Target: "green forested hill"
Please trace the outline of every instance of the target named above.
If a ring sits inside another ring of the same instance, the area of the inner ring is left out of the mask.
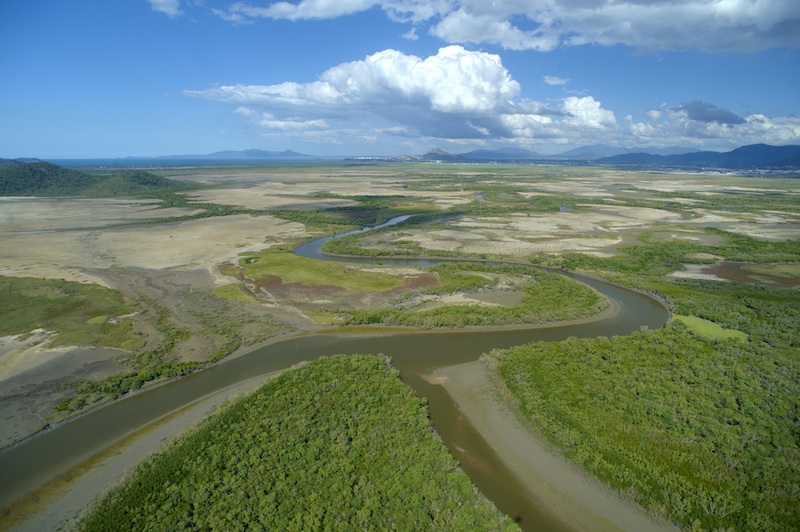
[[[97,184],[102,178],[85,174],[81,172],[45,162],[37,162],[11,166],[0,169],[0,195],[5,196],[65,196],[82,195],[82,190]]]
[[[127,170],[103,179],[92,186],[84,190],[82,195],[98,197],[140,195],[146,195],[156,192],[182,190],[188,188],[187,184],[166,178],[147,172],[139,170]]]
[[[280,375],[252,394],[223,409],[197,429],[145,463],[127,482],[107,496],[81,524],[81,530],[517,530],[517,525],[480,494],[432,430],[425,403],[404,384],[385,358],[365,355],[324,358]]]
[[[109,176],[89,175],[79,171],[66,168],[46,162],[35,162],[0,168],[0,196],[91,196],[98,197],[144,195],[165,191],[173,191],[187,188],[186,184],[165,178],[140,170],[128,170]]]

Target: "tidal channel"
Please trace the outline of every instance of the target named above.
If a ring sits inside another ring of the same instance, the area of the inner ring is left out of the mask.
[[[201,397],[256,376],[284,369],[299,362],[336,354],[380,353],[391,357],[403,380],[428,401],[431,419],[437,432],[479,489],[505,513],[515,519],[526,530],[567,530],[564,525],[533,499],[478,432],[465,420],[444,387],[427,382],[423,377],[440,368],[474,361],[488,351],[538,341],[556,341],[571,337],[627,335],[642,327],[659,328],[667,322],[669,314],[664,305],[649,296],[596,279],[565,273],[597,290],[618,305],[619,311],[611,317],[591,322],[522,329],[425,331],[381,334],[310,334],[288,338],[223,362],[204,370],[115,402],[44,432],[0,454],[0,507],[5,505],[81,461],[102,450],[118,439]],[[326,256],[320,249],[329,237],[301,245],[295,252],[321,260],[425,266],[435,265],[435,261],[411,259],[365,259]],[[481,456],[481,468],[472,467],[465,456]],[[400,223],[409,217],[398,217],[378,227]]]

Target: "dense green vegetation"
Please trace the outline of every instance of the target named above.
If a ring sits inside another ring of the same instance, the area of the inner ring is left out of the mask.
[[[661,294],[682,318],[661,331],[642,331],[629,337],[591,339],[529,345],[493,354],[501,378],[534,428],[556,443],[569,457],[606,482],[627,493],[657,515],[665,515],[688,527],[698,526],[705,529],[784,530],[800,528],[800,425],[797,420],[800,413],[800,294],[796,291],[751,284],[690,280],[668,280],[664,275],[689,260],[685,255],[698,251],[755,263],[798,261],[798,242],[769,242],[709,229],[724,240],[717,247],[684,241],[655,242],[645,235],[640,245],[623,248],[624,255],[604,259],[575,254],[565,257],[563,264],[603,273],[606,278]]]
[[[330,530],[349,529],[450,530],[509,530],[517,527],[478,492],[431,429],[424,400],[418,398],[400,380],[385,358],[363,355],[321,359],[278,376],[252,394],[224,408],[196,430],[177,441],[140,467],[131,479],[100,502],[79,527],[83,530],[248,530]]]
[[[795,529],[800,525],[800,464],[796,438],[800,372],[795,353],[758,348],[733,340],[721,342],[704,341],[677,325],[658,331],[644,331],[625,338],[574,340],[518,347],[497,355],[500,374],[531,424],[563,449],[567,456],[613,486],[629,494],[657,515],[667,515],[687,527],[697,524],[706,529],[776,530]]]
[[[35,329],[43,329],[55,332],[49,343],[51,347],[69,345],[102,346],[132,350],[142,346],[142,340],[134,333],[131,317],[125,317],[137,309],[126,302],[118,292],[99,286],[56,280],[0,277],[0,336],[25,334]]]
[[[141,170],[127,170],[108,176],[92,175],[44,162],[36,162],[0,168],[0,196],[86,196],[103,197],[126,196],[145,196],[168,191],[184,190],[195,186],[155,175]]]
[[[0,169],[0,196],[61,196],[80,195],[83,190],[100,183],[101,178],[85,174],[81,172],[45,162],[38,162],[12,166]]]
[[[525,285],[514,289],[522,290],[524,294],[519,305],[480,306],[464,304],[449,304],[425,310],[415,306],[408,307],[401,304],[376,310],[351,311],[345,323],[353,325],[374,324],[432,327],[488,326],[522,324],[535,324],[589,317],[608,307],[608,301],[588,286],[561,275],[530,267],[506,265],[502,266],[462,263],[440,265],[429,269],[439,277],[437,284],[423,290],[422,294],[446,294],[458,292],[473,293],[495,289],[501,275],[512,275],[525,277]],[[410,299],[417,294],[407,294],[404,299]]]
[[[132,196],[150,196],[167,192],[197,188],[193,185],[169,179],[141,170],[125,170],[103,179],[94,185],[83,190],[81,195],[97,197]]]

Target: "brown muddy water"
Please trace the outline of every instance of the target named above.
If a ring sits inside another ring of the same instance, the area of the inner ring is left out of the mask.
[[[654,328],[662,327],[669,318],[667,309],[651,297],[597,280],[574,276],[602,293],[620,307],[613,317],[592,322],[541,328],[482,331],[469,330],[361,335],[313,334],[291,338],[264,347],[197,373],[121,400],[40,434],[0,454],[0,507],[4,507],[18,497],[106,447],[116,440],[189,403],[213,392],[256,376],[287,368],[299,362],[329,355],[360,353],[384,354],[391,357],[405,382],[428,401],[431,419],[437,432],[479,489],[505,513],[513,518],[526,530],[565,530],[564,526],[535,500],[530,499],[518,481],[482,437],[461,415],[456,405],[442,386],[432,384],[421,378],[440,368],[477,360],[482,354],[497,348],[504,348],[536,341],[556,341],[572,336],[583,337],[626,335],[644,326]],[[473,457],[481,457],[477,464]]]
[[[541,340],[552,341],[574,336],[602,336],[628,334],[642,326],[656,328],[665,324],[668,314],[663,306],[647,296],[589,279],[587,282],[620,304],[620,312],[612,318],[584,324],[526,330],[437,332],[358,336],[334,335],[310,335],[284,340],[192,375],[114,403],[48,431],[0,454],[0,502],[3,506],[72,465],[101,450],[120,437],[184,405],[212,392],[255,376],[286,368],[299,362],[327,355],[354,353],[382,353],[392,358],[403,380],[428,400],[431,418],[437,431],[481,491],[505,513],[516,519],[526,530],[556,530],[561,526],[533,500],[529,500],[516,479],[478,433],[459,414],[458,409],[442,386],[430,384],[421,377],[439,368],[476,360],[487,351]],[[482,457],[482,463],[476,465],[464,459],[466,455]]]

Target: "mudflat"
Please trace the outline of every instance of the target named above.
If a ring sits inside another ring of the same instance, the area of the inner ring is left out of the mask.
[[[481,360],[440,369],[435,372],[436,379],[449,393],[463,413],[516,475],[532,496],[546,508],[560,521],[577,530],[610,531],[620,530],[653,531],[678,531],[674,525],[654,519],[640,507],[623,499],[570,463],[523,425],[505,401],[498,396],[487,368]]]

